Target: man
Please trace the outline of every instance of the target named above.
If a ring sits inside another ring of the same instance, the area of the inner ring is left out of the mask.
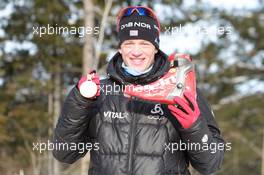
[[[174,97],[175,105],[169,105],[125,97],[122,90],[117,92],[112,89],[109,92],[109,87],[119,86],[130,84],[146,85],[157,80],[165,74],[169,69],[169,63],[167,57],[159,48],[159,37],[160,25],[155,15],[151,9],[140,6],[135,7],[128,7],[119,12],[117,25],[119,44],[119,49],[115,56],[111,59],[107,69],[108,77],[100,81],[97,75],[92,74],[82,77],[78,84],[71,91],[66,99],[54,133],[54,143],[68,144],[71,143],[91,143],[93,147],[90,151],[91,160],[89,170],[89,175],[184,175],[190,174],[188,168],[189,164],[203,174],[210,174],[216,171],[222,163],[224,151],[219,149],[210,150],[198,148],[198,145],[205,145],[209,146],[224,143],[211,110],[201,93],[197,88],[197,99],[189,92],[184,93],[185,100],[179,97]],[[88,152],[74,149],[56,149],[52,152],[58,160],[67,163],[72,163],[83,156]],[[88,98],[81,95],[80,90],[83,83],[87,81],[97,83],[97,90],[95,96]],[[195,149],[188,147],[192,143],[197,146]]]

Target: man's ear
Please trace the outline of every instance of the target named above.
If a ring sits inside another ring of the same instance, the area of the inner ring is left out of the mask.
[[[119,48],[118,51],[121,55],[122,53],[121,48]]]
[[[159,50],[155,49],[155,54],[159,52],[157,51]]]

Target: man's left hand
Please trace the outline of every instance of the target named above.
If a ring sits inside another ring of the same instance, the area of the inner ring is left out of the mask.
[[[200,112],[199,107],[195,98],[192,94],[188,92],[184,92],[184,97],[186,100],[183,99],[177,96],[174,99],[175,105],[169,105],[168,107],[173,115],[174,115],[182,126],[182,127],[186,129],[190,128],[195,121],[196,121],[200,114]]]

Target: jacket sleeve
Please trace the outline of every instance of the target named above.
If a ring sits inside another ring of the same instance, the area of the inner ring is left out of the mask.
[[[214,115],[211,109],[206,100],[203,96],[199,89],[197,89],[197,99],[198,105],[200,109],[200,115],[197,120],[190,128],[186,129],[181,129],[180,132],[183,142],[187,144],[192,145],[187,151],[188,158],[192,166],[202,174],[210,174],[214,172],[219,169],[222,163],[224,155],[225,142],[224,141],[220,134],[220,131],[215,120]]]
[[[62,162],[71,164],[80,158],[84,156],[87,152],[84,145],[88,140],[86,131],[88,127],[89,123],[91,117],[95,115],[97,107],[97,100],[93,100],[82,97],[78,90],[76,86],[75,86],[68,95],[65,100],[56,126],[54,130],[53,139],[54,148],[53,150],[53,154],[56,159]]]

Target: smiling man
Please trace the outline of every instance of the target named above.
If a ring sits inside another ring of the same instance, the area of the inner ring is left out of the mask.
[[[138,39],[134,39],[136,40],[130,39],[132,40],[127,40],[122,43],[119,52],[122,56],[123,61],[122,66],[126,69],[130,68],[137,72],[139,74],[146,72],[147,72],[151,69],[154,62],[154,58],[156,53],[158,52],[157,50],[151,42],[144,40]]]
[[[89,144],[89,148],[84,153],[74,149],[54,149],[53,154],[59,160],[66,163],[72,163],[85,155],[89,150],[91,157],[89,171],[89,175],[189,175],[189,164],[203,174],[210,174],[219,169],[223,159],[224,149],[209,150],[211,146],[220,145],[223,149],[224,143],[212,112],[206,100],[197,88],[197,99],[189,92],[184,93],[184,98],[175,97],[173,106],[134,98],[127,98],[122,91],[114,92],[113,85],[116,84],[121,86],[129,84],[146,85],[158,80],[169,71],[170,65],[166,54],[159,49],[159,41],[160,25],[155,14],[151,9],[140,6],[124,8],[118,13],[117,28],[119,43],[119,49],[110,62],[107,69],[108,78],[100,80],[98,76],[93,73],[83,76],[78,83],[72,90],[66,99],[54,133],[54,139],[53,143],[58,144],[82,143]],[[95,93],[91,96],[86,96],[79,90],[86,84],[96,84],[91,88],[85,86],[84,90],[90,92],[95,88]],[[112,87],[110,93],[103,87]]]

